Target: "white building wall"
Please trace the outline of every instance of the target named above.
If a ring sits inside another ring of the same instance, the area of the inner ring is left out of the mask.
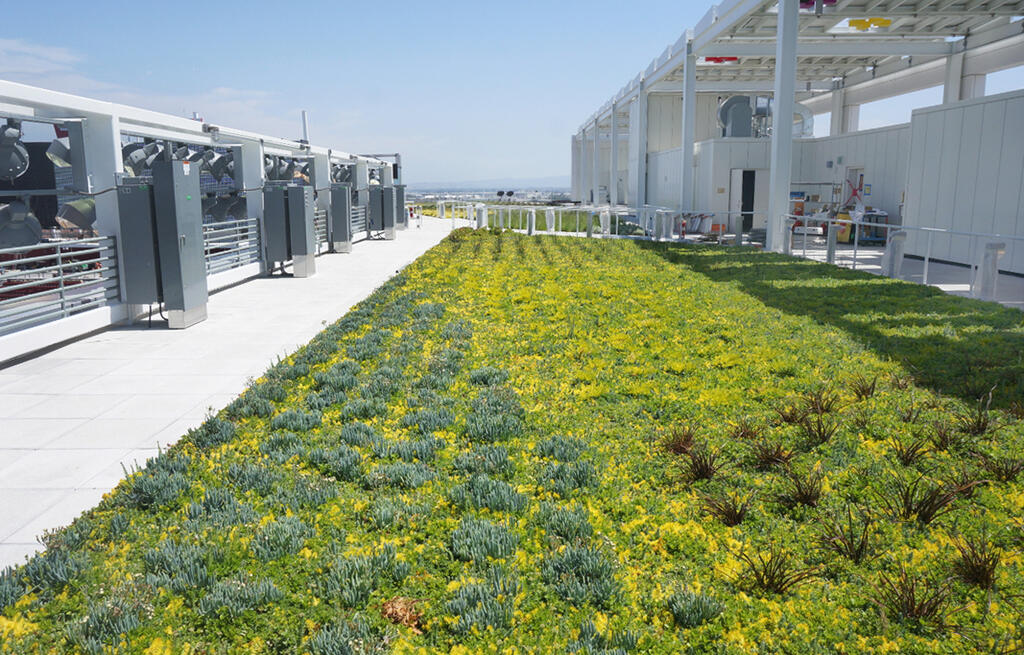
[[[581,167],[581,162],[580,141],[575,134],[571,139],[571,154],[572,158],[571,167],[571,193],[570,198],[574,201],[580,201],[582,196],[580,179]]]
[[[826,182],[843,186],[839,201],[844,202],[851,193],[844,183],[847,168],[864,168],[865,185],[871,185],[871,195],[865,197],[865,205],[888,212],[892,222],[899,221],[900,207],[907,184],[910,159],[910,124],[905,124],[883,128],[815,139],[803,139],[796,141],[794,151],[793,188],[812,194],[820,194],[824,202],[830,201],[832,194],[829,186],[817,184],[796,184]],[[830,170],[826,165],[830,160],[834,164]]]
[[[680,147],[673,149],[648,154],[648,204],[657,206],[677,209],[680,203],[681,193],[681,156]]]
[[[766,184],[769,169],[770,141],[766,139],[715,138],[697,144],[695,177],[696,191],[695,199],[697,211],[725,212],[729,210],[731,175],[732,169],[757,170],[759,175],[763,175]],[[767,185],[758,183],[766,192],[755,195],[754,212],[765,212],[768,208]],[[756,225],[763,220],[759,216]]]
[[[681,94],[671,94],[651,93],[648,99],[648,153],[651,154],[680,148],[681,140],[682,116],[682,99]]]
[[[611,141],[609,136],[606,134],[601,137],[599,148],[599,180],[598,185],[600,192],[599,203],[604,204],[609,201],[610,191],[609,185],[610,181],[611,149]]]
[[[962,231],[1024,236],[1024,129],[1024,90],[1005,94],[918,110],[913,113],[911,128],[910,174],[905,212],[905,224],[909,226],[934,226]],[[967,237],[936,237],[932,245],[932,257],[963,263],[975,262],[977,244]],[[1024,242],[1006,241],[1007,250],[1000,264],[1001,269],[1024,274]],[[908,235],[907,252],[922,256],[927,251],[927,237],[912,231]]]
[[[618,160],[617,158],[618,169],[615,176],[615,182],[617,185],[617,197],[620,204],[626,203],[629,196],[628,168],[629,146],[629,142],[623,130],[619,130],[620,134],[618,146]]]
[[[635,207],[641,204],[638,194],[639,190],[642,186],[642,181],[639,177],[640,173],[639,169],[641,157],[645,157],[643,143],[640,143],[644,138],[641,132],[642,122],[640,114],[641,100],[637,98],[629,104],[629,127],[627,141],[627,150],[628,154],[626,158],[627,174],[627,193],[624,197],[629,206]]]

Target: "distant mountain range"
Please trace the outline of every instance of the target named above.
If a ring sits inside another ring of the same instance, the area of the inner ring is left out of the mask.
[[[492,179],[488,180],[452,182],[429,182],[408,184],[408,189],[415,191],[476,191],[499,190],[552,190],[557,191],[568,190],[570,185],[569,176],[552,176],[554,177]]]

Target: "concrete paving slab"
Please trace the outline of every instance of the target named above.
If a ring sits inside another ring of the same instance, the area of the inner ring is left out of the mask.
[[[63,449],[74,449],[78,448],[89,449],[131,449],[146,446],[156,446],[151,433],[154,423],[151,419],[102,419],[98,418],[88,421],[46,445],[46,448]]]
[[[34,449],[41,448],[75,428],[85,423],[86,419],[17,418],[5,418],[0,420],[0,449],[17,448],[23,448]]]
[[[0,489],[0,493],[4,498],[4,502],[0,504],[0,540],[6,540],[19,529],[47,511],[65,495],[65,490]],[[27,541],[34,542],[36,535],[32,535]]]
[[[98,488],[79,489],[64,493],[55,503],[36,516],[4,540],[9,543],[31,543],[45,531],[57,526],[67,525],[80,515],[100,502],[106,490]]]
[[[72,490],[79,487],[97,473],[117,461],[128,451],[124,449],[77,449],[53,449],[37,450],[16,460],[12,465],[0,470],[0,487],[12,490],[37,489],[57,489]]]
[[[133,396],[126,393],[112,393],[106,394],[89,394],[71,393],[42,395],[43,401],[17,413],[16,418],[81,418],[88,419],[95,418],[125,402]],[[90,382],[85,384],[86,388],[90,386]]]

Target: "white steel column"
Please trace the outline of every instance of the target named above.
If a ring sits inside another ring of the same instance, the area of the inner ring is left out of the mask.
[[[948,57],[946,61],[946,66],[943,97],[943,104],[947,104],[956,102],[960,100],[961,84],[965,52],[959,52]]]
[[[690,211],[694,209],[694,160],[695,138],[696,98],[696,57],[692,52],[692,44],[688,42],[687,47],[688,54],[685,61],[682,114],[681,149],[682,160],[681,179],[681,211]]]
[[[638,188],[637,184],[639,164],[639,144],[640,136],[639,132],[638,101],[634,100],[630,102],[628,112],[629,122],[627,156],[627,191],[626,202],[628,206],[635,207],[640,205],[637,194]]]
[[[647,175],[648,119],[648,94],[645,88],[641,88],[638,93],[636,106],[637,124],[637,164],[634,173],[635,177],[633,181],[636,192],[636,206],[641,207],[647,204]]]
[[[613,206],[617,205],[619,201],[618,194],[618,180],[619,138],[618,117],[617,113],[618,107],[614,102],[611,109],[611,120],[610,137],[611,141],[610,158],[609,191],[610,204]]]
[[[580,136],[577,134],[572,136],[571,142],[572,156],[572,178],[571,199],[574,201],[582,201],[582,145]]]
[[[94,114],[87,114],[83,123],[83,140],[89,187],[89,191],[99,194],[95,196],[96,231],[99,235],[112,236],[120,240],[120,221],[118,207],[118,195],[114,190],[117,184],[117,173],[123,171],[120,122],[118,116]],[[122,299],[125,294],[125,282],[123,252],[118,241],[117,255],[118,259],[119,283]]]
[[[799,0],[779,0],[779,6],[772,136],[771,147],[770,198],[766,249],[782,251],[786,235],[783,215],[789,213],[789,201],[792,177],[793,125],[797,56]]]
[[[986,75],[964,75],[964,52],[959,52],[947,57],[943,99],[944,104],[981,97],[985,96]]]
[[[860,105],[845,105],[843,109],[843,133],[849,133],[859,131],[859,125]]]
[[[591,202],[594,204],[600,204],[599,193],[600,171],[600,135],[598,119],[595,119],[593,126],[593,137],[592,184],[592,193]]]
[[[837,136],[843,133],[845,125],[844,116],[846,90],[836,84],[833,89],[831,96],[831,106],[830,127],[829,136]]]

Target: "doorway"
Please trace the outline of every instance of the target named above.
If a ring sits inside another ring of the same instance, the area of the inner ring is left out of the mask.
[[[757,192],[757,171],[749,169],[732,169],[731,174],[730,197],[730,225],[739,216],[741,220],[741,232],[749,232],[754,226],[754,215]]]

